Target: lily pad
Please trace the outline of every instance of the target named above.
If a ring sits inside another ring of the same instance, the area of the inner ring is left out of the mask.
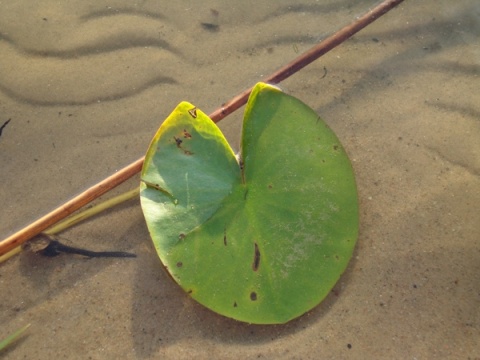
[[[152,239],[161,261],[172,278],[195,300],[219,314],[248,323],[265,324],[284,323],[303,314],[317,305],[326,297],[345,269],[355,246],[358,230],[358,202],[354,176],[349,159],[337,137],[312,109],[297,99],[270,85],[259,83],[253,90],[246,107],[239,162],[222,133],[209,117],[188,102],[182,102],[162,124],[148,149],[141,177],[141,204]]]

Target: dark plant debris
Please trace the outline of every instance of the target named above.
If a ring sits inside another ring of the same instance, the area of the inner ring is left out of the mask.
[[[211,23],[202,22],[201,25],[203,29],[211,32],[215,32],[219,31],[219,25]]]
[[[0,127],[0,136],[1,136],[4,129],[11,120],[11,118],[10,118],[1,126]]]
[[[54,236],[45,234],[40,234],[40,236],[24,244],[24,248],[48,257],[53,257],[63,253],[79,255],[92,258],[95,257],[107,257],[130,258],[136,257],[136,255],[132,253],[117,251],[93,251],[70,246],[60,243]]]

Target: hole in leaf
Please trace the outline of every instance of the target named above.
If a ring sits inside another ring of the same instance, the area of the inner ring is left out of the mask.
[[[256,292],[251,292],[250,294],[250,298],[252,301],[256,301],[257,300],[257,296]]]
[[[237,303],[235,302],[234,301],[233,307],[237,307]]]
[[[180,262],[177,262],[176,266],[180,268],[181,267],[183,266],[183,263],[179,261]]]
[[[194,118],[197,118],[197,108],[195,107],[189,110],[188,109],[188,113]]]
[[[226,228],[224,228],[224,234],[223,241],[225,246],[227,246],[227,241]]]

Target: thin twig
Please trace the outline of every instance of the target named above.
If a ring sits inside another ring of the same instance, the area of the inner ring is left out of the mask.
[[[289,77],[340,44],[377,19],[402,2],[404,0],[386,0],[381,3],[351,23],[325,39],[298,57],[263,80],[264,82],[272,84],[277,84]],[[244,91],[230,100],[212,113],[209,117],[216,122],[219,121],[245,104],[253,88],[253,87]]]
[[[143,164],[144,156],[83,192],[64,204],[4,240],[0,244],[0,256],[20,245],[100,196],[122,183],[140,171]],[[269,83],[276,84],[292,75],[343,42],[368,25],[402,2],[404,0],[385,0],[350,24],[325,39],[305,53],[300,56],[268,77],[264,81]],[[252,89],[249,88],[238,95],[210,114],[210,118],[216,123],[245,104]]]
[[[0,352],[4,349],[10,345],[20,337],[31,325],[32,324],[28,324],[18,329],[4,339],[0,341]]]

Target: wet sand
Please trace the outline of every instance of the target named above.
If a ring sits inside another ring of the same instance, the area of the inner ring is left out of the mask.
[[[191,300],[164,272],[151,243],[138,202],[132,201],[62,233],[70,244],[97,250],[120,250],[137,253],[137,259],[87,259],[65,255],[49,259],[25,252],[0,266],[0,338],[27,323],[33,324],[22,339],[1,355],[7,359],[154,359],[221,359],[416,358],[480,358],[480,211],[480,111],[479,92],[480,52],[478,47],[480,6],[475,0],[407,2],[283,83],[282,88],[314,108],[339,136],[351,159],[357,179],[361,216],[360,234],[352,262],[330,295],[314,310],[283,326],[252,326],[221,317]],[[245,1],[240,3],[215,1],[137,2],[76,1],[67,3],[48,1],[1,1],[0,7],[0,126],[4,125],[0,138],[1,200],[0,238],[5,237],[86,188],[143,155],[158,126],[180,100],[188,100],[208,113],[290,60],[376,3],[371,1]],[[241,109],[219,124],[229,140],[238,148],[242,114]],[[111,193],[116,194],[138,185],[137,176]]]

